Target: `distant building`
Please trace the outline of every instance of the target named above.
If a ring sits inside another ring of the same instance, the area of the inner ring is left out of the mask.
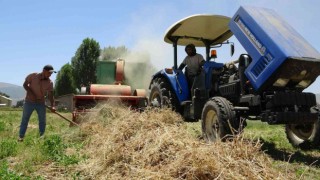
[[[12,103],[12,99],[9,98],[4,96],[0,95],[0,106],[4,106],[11,107]]]
[[[71,94],[66,94],[68,95],[63,95],[56,98],[55,99],[56,103],[56,107],[59,108],[64,108],[69,111],[73,111],[73,96],[75,95]]]

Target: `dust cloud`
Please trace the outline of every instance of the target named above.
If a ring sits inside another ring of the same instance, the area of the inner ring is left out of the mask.
[[[125,77],[127,84],[132,86],[132,89],[144,89],[148,92],[149,85],[152,77],[156,72],[162,69],[167,67],[171,67],[173,65],[169,65],[172,60],[173,56],[171,51],[164,47],[166,45],[164,42],[160,42],[160,40],[152,39],[142,40],[137,43],[131,52],[127,54],[124,58],[125,62]]]

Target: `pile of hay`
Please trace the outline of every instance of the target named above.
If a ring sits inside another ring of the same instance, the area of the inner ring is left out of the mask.
[[[288,174],[282,174],[273,168],[271,160],[261,151],[261,144],[252,142],[239,137],[230,142],[220,142],[212,144],[208,144],[193,135],[187,129],[188,124],[183,121],[180,116],[170,110],[160,109],[149,109],[141,113],[137,112],[131,111],[126,107],[117,106],[109,104],[105,104],[97,108],[97,113],[94,113],[87,117],[81,126],[82,131],[82,135],[86,137],[87,144],[83,151],[88,157],[87,160],[78,164],[75,170],[80,172],[81,176],[90,179],[273,179],[277,178],[284,179],[288,179]]]

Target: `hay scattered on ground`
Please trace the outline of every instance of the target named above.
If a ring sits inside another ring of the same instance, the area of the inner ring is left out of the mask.
[[[81,176],[87,179],[278,179],[287,179],[290,175],[281,173],[272,168],[272,162],[261,150],[261,144],[238,137],[233,141],[224,143],[220,142],[212,144],[207,144],[187,131],[187,125],[178,114],[166,109],[148,109],[141,113],[129,110],[129,107],[117,106],[110,104],[104,104],[96,108],[96,113],[92,113],[84,118],[81,127],[81,132],[88,142],[82,152],[88,156],[87,160],[78,164],[74,171],[80,171]]]

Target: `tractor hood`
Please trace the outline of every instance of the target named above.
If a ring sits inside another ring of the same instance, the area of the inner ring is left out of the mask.
[[[256,91],[271,91],[279,89],[296,89],[303,90],[313,83],[320,74],[320,53],[308,42],[290,25],[279,15],[274,11],[270,9],[253,7],[247,6],[240,7],[230,22],[229,27],[252,59],[252,61],[245,71],[246,76]]]
[[[191,43],[198,47],[205,47],[204,41],[210,45],[214,45],[219,44],[225,41],[230,38],[234,34],[230,30],[228,24],[231,18],[225,16],[217,15],[203,15],[199,14],[201,15],[196,15],[190,16],[179,21],[172,25],[167,31],[164,38],[164,41],[171,44],[178,38],[177,45],[181,45],[184,46]]]

